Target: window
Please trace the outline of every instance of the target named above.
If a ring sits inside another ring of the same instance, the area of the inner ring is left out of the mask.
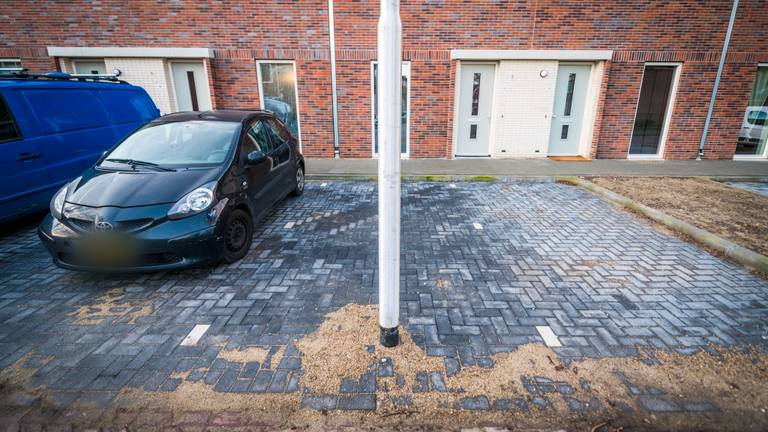
[[[477,116],[479,111],[479,97],[480,93],[481,73],[474,73],[473,78],[472,100],[471,109],[471,116]]]
[[[401,154],[407,154],[408,144],[409,118],[410,114],[409,107],[410,73],[410,62],[403,62],[401,67],[402,75],[402,85],[401,89],[402,93],[401,126]],[[373,99],[372,103],[373,125],[373,131],[374,153],[378,154],[378,66],[377,62],[372,62],[372,83]]]
[[[634,155],[658,155],[662,144],[667,114],[671,99],[672,89],[675,78],[677,66],[668,65],[650,65],[645,67],[636,113],[631,144],[629,154]]]
[[[273,138],[281,143],[288,141],[290,140],[289,132],[282,127],[273,119],[267,119],[266,123],[269,127],[272,133]]]
[[[86,60],[84,61],[78,61],[74,62],[75,73],[85,75],[102,75],[106,74],[106,66],[104,60]]]
[[[569,126],[570,125],[562,125],[561,133],[561,137],[559,137],[563,140],[565,140],[568,138]]]
[[[766,144],[768,140],[768,66],[758,68],[757,74],[744,116],[737,143],[735,155],[761,156],[765,154]]]
[[[471,124],[470,127],[470,134],[469,138],[472,139],[476,139],[477,137],[477,124]]]
[[[14,72],[20,71],[23,69],[21,61],[18,59],[6,59],[0,58],[0,75],[4,75],[4,74],[8,75]]]
[[[575,84],[576,74],[574,73],[570,73],[569,76],[567,90],[565,105],[564,110],[564,116],[571,116],[573,97]],[[567,129],[566,131],[566,138],[567,136]]]
[[[296,138],[300,141],[300,127],[298,109],[298,98],[297,94],[295,64],[286,62],[260,62],[258,66],[259,74],[260,92],[263,108],[272,112],[279,118]]]
[[[12,114],[1,95],[0,97],[0,143],[11,141],[21,138],[21,136]]]
[[[100,100],[91,90],[38,90],[22,90],[21,95],[27,102],[40,123],[45,134],[65,132],[75,130],[99,127],[109,124],[107,114]]]
[[[135,91],[128,91],[115,90],[111,91],[98,91],[100,98],[109,108],[110,115],[117,124],[146,121],[150,120],[156,117],[156,111],[150,99],[142,93]]]
[[[272,149],[268,131],[267,128],[262,121],[257,121],[246,131],[246,142],[244,146],[245,154],[246,155],[253,151],[259,150],[265,153],[269,153]]]

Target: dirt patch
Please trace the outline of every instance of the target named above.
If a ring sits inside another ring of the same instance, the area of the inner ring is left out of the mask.
[[[77,310],[67,315],[75,317],[74,324],[81,325],[97,325],[107,318],[112,318],[116,321],[132,324],[135,324],[138,319],[142,317],[151,315],[154,309],[151,304],[150,300],[143,301],[139,303],[125,298],[125,290],[121,288],[116,288],[108,291],[98,299],[98,301],[92,304],[79,306]]]
[[[387,350],[378,345],[377,307],[373,306],[348,305],[328,315],[316,332],[295,342],[302,354],[303,374],[298,391],[290,394],[226,393],[214,391],[213,386],[184,380],[174,392],[148,392],[138,389],[124,389],[109,410],[94,410],[92,419],[83,414],[83,424],[120,427],[147,417],[149,412],[167,412],[175,419],[201,412],[236,416],[253,428],[326,430],[364,427],[371,430],[390,428],[412,430],[430,428],[449,430],[480,426],[503,426],[511,429],[567,427],[571,430],[589,430],[595,425],[607,423],[600,431],[622,426],[632,426],[640,430],[767,430],[768,390],[768,355],[748,349],[743,352],[713,347],[690,356],[658,351],[641,352],[639,357],[590,359],[563,364],[555,352],[541,344],[526,344],[511,352],[492,355],[493,366],[488,368],[471,367],[445,378],[444,358],[427,356],[403,327],[402,345]],[[391,361],[395,377],[377,379],[377,409],[373,412],[320,411],[301,408],[303,395],[338,394],[343,379],[357,379],[375,369],[383,361]],[[637,392],[679,404],[694,401],[712,402],[720,409],[714,412],[649,412],[641,405]],[[587,412],[572,412],[564,393],[553,390],[542,390],[537,394],[546,398],[550,406],[542,411],[531,401],[534,396],[524,383],[533,379],[542,379],[554,384],[570,386],[566,396],[591,407]],[[455,408],[463,398],[485,396],[492,407],[498,401],[520,400],[528,403],[531,411],[470,411]],[[420,382],[416,376],[436,372],[444,378],[447,391],[437,391],[432,384],[426,392],[415,392]],[[262,349],[244,349],[224,355],[239,362],[266,360],[270,353]],[[20,360],[12,382],[28,381],[30,374],[22,369]],[[78,415],[94,408],[78,405]],[[408,398],[407,406],[397,402]],[[186,379],[185,373],[172,377]]]
[[[280,362],[285,351],[285,346],[279,346],[281,347],[270,350],[260,347],[248,347],[229,350],[223,349],[219,351],[218,358],[232,362],[243,363],[257,362],[262,365],[269,360],[270,368],[274,370]]]
[[[718,182],[697,178],[643,177],[595,177],[588,180],[600,186],[611,190],[652,208],[656,209],[764,255],[768,255],[768,220],[765,216],[768,212],[768,197],[746,191]]]

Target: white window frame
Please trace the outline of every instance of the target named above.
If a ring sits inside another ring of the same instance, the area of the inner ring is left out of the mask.
[[[299,150],[300,152],[302,148],[301,127],[300,100],[300,96],[298,90],[298,74],[295,60],[256,60],[257,77],[259,92],[259,101],[261,110],[265,110],[263,84],[262,80],[261,65],[262,63],[271,64],[291,64],[294,70],[294,90],[296,97],[296,108],[298,136]]]
[[[666,143],[672,115],[675,105],[680,75],[682,66],[682,62],[646,62],[643,66],[643,72],[640,83],[635,108],[635,113],[633,117],[632,130],[627,151],[627,159],[632,160],[664,160]],[[664,119],[664,123],[657,152],[656,154],[630,154],[631,146],[640,98],[646,68],[650,66],[671,66],[675,67],[672,86],[667,103]]]
[[[402,159],[408,159],[410,152],[410,145],[411,95],[411,61],[402,61],[401,74],[401,81],[403,76],[407,76],[407,86],[406,91],[407,95],[406,114],[406,151],[400,153]],[[376,142],[375,113],[375,109],[373,105],[375,98],[374,87],[373,83],[374,77],[374,66],[379,62],[375,61],[371,61],[370,70],[371,86],[371,128],[372,146],[371,150],[373,159],[378,159],[378,153],[376,150]]]
[[[0,70],[5,71],[20,71],[23,69],[23,65],[20,58],[0,58],[0,62],[15,62],[19,64],[19,68],[12,68],[0,67]]]
[[[167,60],[166,73],[170,82],[170,90],[172,97],[172,108],[178,112],[179,110],[178,102],[176,94],[176,83],[174,78],[173,67],[173,63],[195,63],[199,62],[203,67],[203,72],[205,80],[205,84],[209,87],[208,91],[209,105],[213,108],[213,98],[211,94],[209,72],[204,60],[200,59],[175,59],[171,60]]]
[[[748,155],[741,155],[735,154],[735,147],[734,150],[733,160],[759,161],[768,159],[768,144],[767,142],[764,148],[762,154]],[[768,63],[758,63],[757,68],[768,68]],[[752,88],[754,88],[754,82],[757,80],[757,76],[755,75]],[[764,126],[768,128],[768,125]],[[739,127],[741,128],[741,124]]]
[[[106,74],[109,74],[106,64],[106,58],[78,58],[76,59],[71,59],[72,69],[72,74],[79,74],[77,67],[78,63],[93,63],[100,62],[104,64],[104,69]]]

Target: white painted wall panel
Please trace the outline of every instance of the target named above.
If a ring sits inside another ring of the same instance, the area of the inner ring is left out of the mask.
[[[494,114],[494,126],[493,148],[495,157],[546,157],[551,123],[551,114],[555,92],[558,61],[534,61],[514,60],[512,61],[501,61],[497,74]],[[545,70],[549,73],[544,79],[540,75],[541,70]]]
[[[133,84],[141,87],[145,89],[160,110],[162,115],[176,111],[172,97],[172,91],[170,82],[167,78],[166,63],[165,59],[145,58],[104,58],[107,71],[111,71],[116,68],[121,70],[122,74],[119,78]]]

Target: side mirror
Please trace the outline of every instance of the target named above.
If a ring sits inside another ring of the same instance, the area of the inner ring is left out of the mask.
[[[262,151],[256,150],[257,151],[250,152],[247,156],[247,163],[251,165],[254,165],[259,163],[265,159],[266,157],[264,153]]]

